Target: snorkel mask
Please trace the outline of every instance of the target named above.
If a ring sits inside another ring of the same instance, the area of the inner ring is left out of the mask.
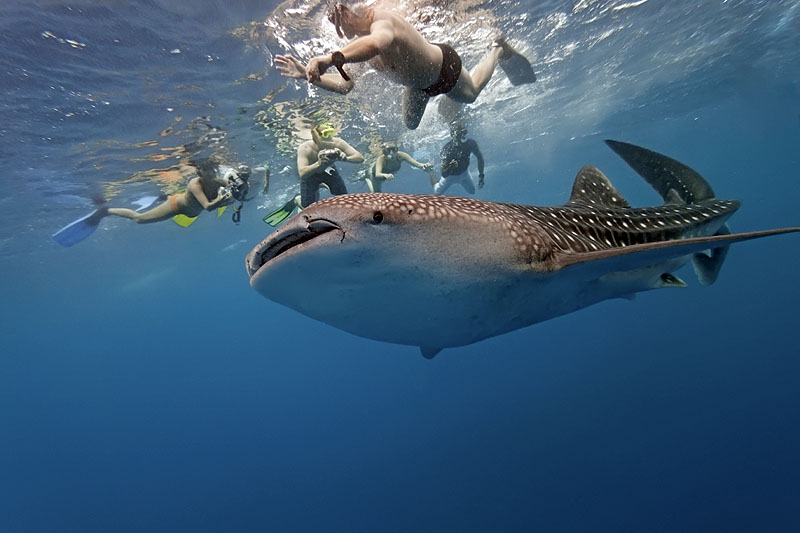
[[[382,146],[382,150],[385,157],[393,158],[397,155],[398,149],[396,145],[392,144],[385,144]]]
[[[332,138],[336,134],[336,130],[328,123],[324,123],[319,125],[314,128],[318,135],[323,139],[327,140]]]
[[[467,135],[467,128],[462,124],[453,124],[450,129],[450,134],[452,139],[459,143],[463,143],[466,139]]]

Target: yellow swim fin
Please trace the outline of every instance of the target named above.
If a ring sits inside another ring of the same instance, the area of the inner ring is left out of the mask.
[[[191,225],[195,221],[197,217],[189,217],[182,214],[178,214],[173,217],[173,221],[179,225],[185,228]]]
[[[217,215],[215,216],[219,217],[223,215],[227,208],[227,206],[224,206],[217,208]]]

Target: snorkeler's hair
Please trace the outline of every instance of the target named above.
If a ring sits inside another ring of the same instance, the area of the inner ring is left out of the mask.
[[[218,165],[218,161],[213,157],[205,157],[198,159],[188,161],[196,170],[198,175],[202,178],[215,178]]]
[[[363,8],[359,9],[355,11],[342,2],[333,2],[329,4],[327,12],[327,17],[330,22],[334,24],[337,34],[340,38],[344,38],[344,34],[341,28],[341,24],[343,13],[344,11],[348,11],[358,16],[363,16]]]
[[[327,13],[327,17],[330,22],[334,24],[337,34],[340,38],[344,38],[344,35],[341,29],[341,25],[342,11],[348,8],[344,4],[340,2],[336,2],[329,5]]]

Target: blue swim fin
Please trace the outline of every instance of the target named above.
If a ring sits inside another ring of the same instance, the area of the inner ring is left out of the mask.
[[[100,222],[108,213],[108,208],[103,206],[89,214],[67,225],[52,235],[52,239],[59,244],[65,247],[70,247],[87,238],[96,230]]]
[[[146,196],[132,202],[132,204],[138,206],[136,210],[138,213],[154,204],[159,198],[158,196]]]

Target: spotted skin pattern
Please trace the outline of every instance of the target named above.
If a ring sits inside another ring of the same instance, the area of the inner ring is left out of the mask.
[[[539,207],[511,204],[485,202],[463,197],[402,195],[383,193],[332,196],[316,204],[321,208],[327,206],[361,211],[367,208],[380,213],[388,223],[401,221],[460,220],[495,225],[514,241],[518,252],[524,256],[530,256],[531,262],[545,262],[555,254],[581,253],[645,243],[691,237],[704,234],[704,226],[722,218],[727,218],[738,209],[740,202],[730,200],[711,200],[689,205],[670,205],[642,208],[617,208],[594,206]]]

